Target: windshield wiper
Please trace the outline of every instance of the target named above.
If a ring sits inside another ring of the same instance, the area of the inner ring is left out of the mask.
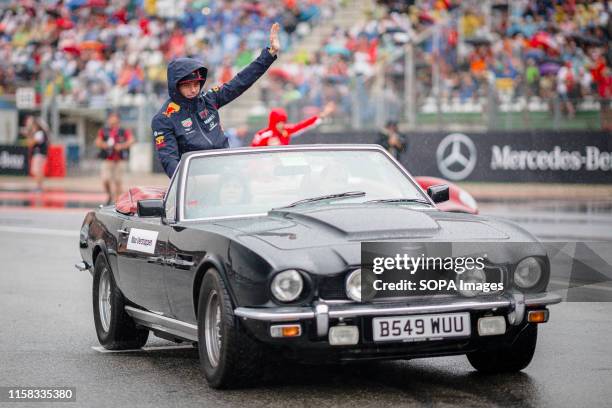
[[[424,199],[414,198],[390,198],[388,199],[382,199],[372,200],[364,202],[365,203],[414,203],[425,204],[431,206],[433,205],[428,201]]]
[[[343,199],[348,198],[361,197],[366,195],[366,193],[362,191],[350,191],[341,193],[325,195],[309,198],[303,199],[282,207],[276,208],[288,208],[300,205],[306,203],[336,199]]]

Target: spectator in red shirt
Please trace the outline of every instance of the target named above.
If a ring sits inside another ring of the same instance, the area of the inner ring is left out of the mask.
[[[122,192],[122,180],[126,165],[125,163],[129,156],[129,148],[134,142],[131,131],[120,126],[120,115],[116,112],[111,112],[107,119],[107,125],[99,130],[96,141],[96,145],[100,150],[98,157],[103,160],[101,168],[101,176],[105,191],[108,197],[107,204],[111,204]],[[112,185],[115,187],[113,192]]]
[[[602,71],[601,75],[597,83],[598,87],[598,93],[601,99],[603,104],[605,102],[609,103],[612,98],[612,71],[609,67],[605,67]]]
[[[268,127],[260,130],[256,133],[250,146],[256,147],[280,145],[286,145],[290,144],[291,138],[300,132],[305,130],[312,126],[319,124],[321,120],[330,114],[336,109],[334,103],[328,103],[320,114],[311,117],[295,124],[287,124],[287,115],[285,110],[281,108],[272,109],[269,116],[269,122]]]
[[[169,60],[179,57],[186,54],[185,50],[186,44],[186,38],[182,31],[178,28],[176,28],[169,39],[167,45],[167,49],[166,58]]]
[[[612,111],[610,108],[610,104],[612,100],[612,71],[609,67],[605,67],[601,72],[599,81],[597,82],[598,94],[600,98],[602,128],[606,130],[612,130]]]

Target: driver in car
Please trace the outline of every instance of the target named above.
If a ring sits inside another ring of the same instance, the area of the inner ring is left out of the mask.
[[[319,179],[319,187],[322,194],[334,194],[346,191],[349,184],[349,175],[346,168],[336,163],[327,166],[322,170]]]
[[[171,61],[168,67],[168,90],[170,98],[165,102],[158,113],[153,117],[151,125],[157,153],[166,174],[171,178],[183,153],[200,150],[228,148],[229,144],[221,126],[218,110],[239,96],[261,77],[274,61],[280,49],[279,32],[280,26],[276,22],[270,29],[270,46],[262,51],[258,58],[246,67],[232,79],[223,85],[214,87],[206,92],[201,92],[207,77],[207,69],[200,61],[190,58],[179,58]]]

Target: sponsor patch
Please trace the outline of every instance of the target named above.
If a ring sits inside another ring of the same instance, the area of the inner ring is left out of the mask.
[[[177,112],[180,111],[180,106],[177,104],[173,102],[170,102],[164,114],[166,117],[170,117],[172,114]]]
[[[160,135],[155,137],[155,145],[157,149],[161,148],[165,146],[165,138],[163,134]]]
[[[154,254],[155,250],[158,233],[157,231],[153,231],[133,228],[131,228],[128,238],[127,245],[127,249],[130,250],[152,254]]]
[[[214,86],[210,89],[214,92],[219,92],[220,89],[219,86]]]
[[[203,119],[208,115],[208,111],[209,110],[205,109],[204,110],[199,112],[199,115],[201,119]]]
[[[190,118],[184,119],[186,120],[181,121],[182,126],[185,128],[190,128],[193,124],[192,119]]]

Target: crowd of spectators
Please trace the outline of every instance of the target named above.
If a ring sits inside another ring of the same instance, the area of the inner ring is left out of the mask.
[[[612,17],[612,2],[605,0],[492,0],[379,0],[376,8],[368,9],[365,21],[345,29],[335,28],[314,53],[296,52],[291,62],[271,68],[261,98],[265,106],[286,106],[291,116],[300,117],[314,113],[328,102],[335,102],[340,112],[337,117],[350,118],[357,108],[362,124],[371,121],[382,106],[387,118],[398,119],[403,109],[406,43],[415,41],[416,95],[420,111],[441,105],[472,106],[481,111],[491,104],[491,97],[496,98],[496,104],[521,102],[524,107],[552,111],[554,104],[570,117],[575,114],[578,103],[591,102],[591,106],[608,106],[612,95]],[[333,15],[342,0],[232,0],[83,0],[53,1],[16,0],[5,2],[0,10],[0,93],[12,93],[19,84],[49,84],[41,92],[50,92],[52,86],[65,101],[101,107],[128,95],[166,95],[165,66],[172,57],[187,55],[202,59],[211,68],[209,85],[225,82],[254,58],[259,49],[268,42],[267,32],[273,20],[281,22],[283,43],[288,49],[294,41],[307,37],[313,23]],[[371,98],[374,89],[381,91],[375,107]]]
[[[474,43],[467,55],[463,78],[450,75],[445,77],[444,90],[447,94],[459,91],[460,98],[465,99],[476,97],[484,81],[493,79],[496,92],[512,100],[523,97],[527,100],[536,98],[550,105],[556,97],[569,118],[574,115],[576,103],[585,100],[609,100],[612,96],[612,50],[609,45],[612,38],[612,4],[607,1],[549,1],[525,1],[509,2],[509,7],[494,8],[491,14],[489,35],[480,33],[487,23],[473,9],[460,20],[467,43]],[[441,65],[447,73],[455,71],[459,61],[448,58],[441,58]]]
[[[566,0],[515,0],[509,1],[453,0],[424,0],[410,1],[389,0],[378,2],[382,7],[372,12],[365,22],[345,30],[337,29],[321,44],[320,51],[310,56],[301,56],[283,68],[287,73],[281,76],[271,95],[280,95],[281,102],[299,101],[300,106],[321,106],[331,98],[348,113],[358,108],[362,124],[370,122],[377,108],[368,102],[377,83],[382,91],[377,102],[393,120],[400,115],[404,99],[405,44],[410,41],[416,42],[415,55],[417,106],[424,111],[437,109],[441,103],[465,112],[468,105],[476,111],[484,111],[494,97],[495,105],[514,105],[514,109],[553,110],[555,105],[570,118],[574,115],[577,103],[586,101],[592,107],[608,107],[612,96],[612,49],[612,2],[605,0],[594,1]],[[382,79],[376,79],[381,67]]]
[[[122,102],[126,95],[166,95],[166,63],[176,56],[189,56],[202,59],[209,68],[209,86],[228,80],[233,74],[253,60],[261,48],[267,45],[269,28],[275,20],[282,24],[281,38],[286,48],[301,35],[306,35],[313,23],[332,14],[336,2],[329,0],[264,0],[252,1],[230,0],[58,0],[13,0],[3,2],[0,11],[0,94],[12,94],[18,86],[37,86],[39,92],[55,93],[62,101],[92,107],[105,106]]]

